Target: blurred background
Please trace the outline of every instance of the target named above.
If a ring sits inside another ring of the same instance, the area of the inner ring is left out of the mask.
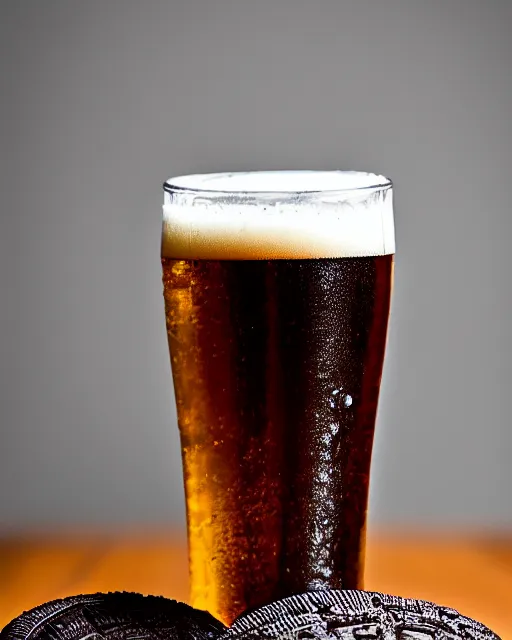
[[[370,527],[503,530],[512,525],[511,332],[510,262],[512,153],[512,4],[507,0],[476,1],[346,0],[146,0],[2,0],[0,4],[1,149],[0,318],[0,535],[85,528],[113,531],[144,527],[184,527],[184,505],[177,429],[164,321],[159,250],[163,180],[171,175],[208,171],[297,168],[366,170],[384,173],[395,181],[397,251],[395,289],[375,448],[370,509]]]

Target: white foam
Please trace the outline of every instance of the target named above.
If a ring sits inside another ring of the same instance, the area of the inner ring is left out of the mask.
[[[180,177],[167,181],[163,214],[162,256],[182,259],[292,259],[373,256],[393,254],[395,249],[391,182],[382,176],[357,172],[338,172],[295,171],[291,172],[257,172]]]

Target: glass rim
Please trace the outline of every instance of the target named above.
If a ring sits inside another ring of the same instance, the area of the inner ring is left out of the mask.
[[[393,192],[391,181],[377,174],[349,171],[278,171],[258,171],[191,175],[169,179],[164,185],[162,252],[166,257],[201,259],[259,259],[267,259],[271,256],[289,259],[296,257],[349,257],[394,254]]]
[[[346,170],[251,170],[228,172],[191,174],[177,176],[167,179],[163,184],[164,192],[176,195],[181,194],[213,199],[227,198],[231,200],[260,198],[265,199],[278,199],[318,197],[325,196],[334,199],[338,193],[343,199],[353,193],[358,195],[391,189],[393,185],[392,181],[383,175],[370,172]],[[264,188],[265,183],[274,184],[291,180],[309,180],[312,188]],[[260,181],[263,188],[236,188],[236,184],[243,183],[244,177],[250,182]],[[226,186],[211,188],[216,182]],[[234,183],[234,188],[226,188],[230,182]]]

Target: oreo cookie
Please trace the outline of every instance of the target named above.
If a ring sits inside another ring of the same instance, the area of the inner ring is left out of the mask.
[[[371,592],[352,590],[327,590],[309,592],[283,599],[245,613],[238,617],[229,629],[207,612],[197,610],[185,604],[159,597],[128,593],[97,594],[76,596],[50,602],[25,613],[8,624],[0,634],[0,640],[454,640],[501,640],[492,631],[480,623],[461,615],[457,611],[428,602]]]
[[[216,640],[227,628],[207,612],[194,609],[188,605],[161,597],[143,595],[135,593],[98,593],[96,594],[75,596],[49,602],[24,613],[9,623],[0,633],[0,640]]]
[[[352,590],[326,590],[309,592],[283,599],[243,614],[237,618],[221,640],[405,640],[499,640],[497,635],[480,623],[461,615],[455,610],[424,601],[404,598],[372,592]]]

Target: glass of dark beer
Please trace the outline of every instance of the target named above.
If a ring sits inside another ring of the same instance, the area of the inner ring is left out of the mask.
[[[166,181],[163,214],[162,259],[166,320],[184,466],[191,583],[191,603],[230,624],[240,612],[285,596],[309,590],[362,587],[370,463],[387,330],[393,272],[394,232],[391,182],[382,176],[357,172],[276,171],[186,176]]]

